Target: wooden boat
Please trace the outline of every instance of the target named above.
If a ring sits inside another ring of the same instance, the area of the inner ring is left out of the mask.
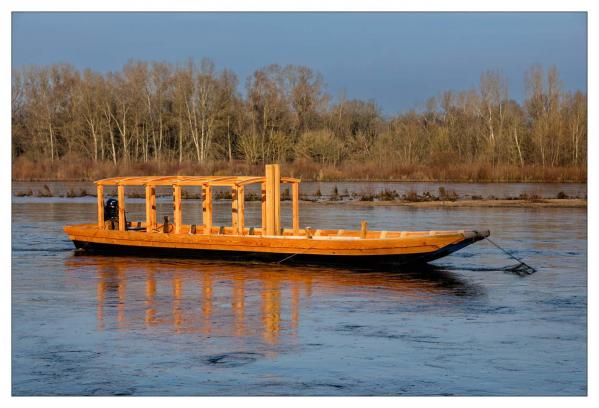
[[[300,228],[299,215],[299,179],[280,176],[279,165],[266,165],[266,176],[212,176],[122,177],[97,180],[98,223],[65,226],[64,230],[77,248],[82,250],[113,254],[141,253],[151,255],[167,255],[249,260],[254,259],[281,262],[311,262],[333,264],[370,265],[374,263],[401,264],[430,261],[442,257],[489,236],[489,231],[368,231],[366,220],[362,221],[360,230],[339,230]],[[202,189],[202,223],[188,225],[182,223],[181,197],[182,188],[199,185]],[[213,187],[225,186],[232,188],[232,226],[214,226],[212,206]],[[261,184],[262,221],[260,226],[251,227],[245,226],[244,207],[245,187],[253,184]],[[125,191],[126,186],[145,186],[145,221],[126,220]],[[173,223],[165,216],[164,223],[158,224],[156,214],[156,186],[171,186],[173,194]],[[292,207],[292,228],[282,228],[280,220],[280,183],[290,184]],[[110,208],[104,201],[104,186],[116,186],[119,200],[109,200]]]

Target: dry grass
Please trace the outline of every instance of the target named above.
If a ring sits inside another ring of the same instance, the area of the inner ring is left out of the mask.
[[[475,164],[413,165],[347,162],[338,166],[322,165],[306,160],[298,160],[292,163],[286,163],[283,170],[285,175],[301,178],[305,181],[340,181],[344,180],[367,181],[417,181],[462,182],[587,182],[587,167],[553,167],[500,165],[494,167],[486,163]],[[87,181],[116,176],[157,175],[171,175],[175,174],[196,175],[259,175],[264,173],[262,165],[249,165],[242,161],[214,161],[201,165],[195,162],[187,161],[180,163],[176,161],[166,162],[153,161],[133,163],[116,166],[110,162],[91,163],[74,157],[65,157],[55,161],[33,161],[24,157],[19,157],[12,164],[12,179],[16,181],[78,180]]]

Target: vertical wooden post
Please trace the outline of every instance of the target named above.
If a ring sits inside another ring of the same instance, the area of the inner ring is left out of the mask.
[[[156,193],[155,186],[151,186],[151,225],[152,229],[155,229],[157,224],[157,214],[156,197]]]
[[[278,164],[273,164],[274,172],[274,177],[273,181],[274,185],[274,223],[275,235],[281,235],[280,208],[280,168]]]
[[[125,210],[125,192],[124,185],[118,185],[117,189],[118,193],[118,210],[119,214],[118,215],[119,231],[125,231],[126,229]]]
[[[104,217],[104,186],[99,184],[97,186],[97,194],[98,216],[98,227],[99,229],[103,229],[105,228]]]
[[[211,234],[212,222],[212,191],[211,186],[207,185],[202,186],[203,190],[203,215],[204,233],[208,235]]]
[[[149,185],[145,185],[145,202],[146,224],[146,232],[150,232],[152,230],[151,225],[151,186]]]
[[[273,165],[266,165],[266,204],[265,208],[266,218],[266,235],[274,235],[275,231],[274,212],[274,170]]]
[[[234,234],[238,232],[238,203],[239,205],[238,196],[238,186],[232,186],[232,230]]]
[[[173,205],[174,213],[174,233],[181,233],[182,218],[181,197],[181,185],[173,185]]]
[[[361,220],[361,238],[366,238],[367,234],[367,225],[368,225],[367,221],[363,220]]]
[[[299,183],[295,182],[291,184],[292,194],[292,226],[294,235],[299,235]]]
[[[146,199],[145,197],[146,211],[146,232],[150,233],[155,229],[156,221],[155,195],[155,188],[150,185],[145,185],[145,193]]]
[[[261,225],[262,229],[262,233],[265,234],[266,228],[266,183],[261,183],[261,219],[262,223]]]
[[[238,214],[238,218],[239,234],[243,236],[244,224],[244,206],[245,202],[244,191],[244,186],[240,186],[239,185],[237,195],[238,193],[238,209],[237,207]]]

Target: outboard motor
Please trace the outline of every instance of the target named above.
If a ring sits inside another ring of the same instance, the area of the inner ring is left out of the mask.
[[[104,209],[104,221],[113,221],[114,223],[118,223],[118,200],[114,199],[108,199],[105,204]]]

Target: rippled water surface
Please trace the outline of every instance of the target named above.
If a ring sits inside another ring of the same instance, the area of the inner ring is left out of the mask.
[[[499,270],[513,262],[484,240],[438,262],[431,268],[420,267],[402,271],[359,270],[173,259],[143,259],[76,255],[61,228],[67,223],[94,222],[96,205],[94,199],[54,199],[14,198],[12,216],[12,390],[15,395],[527,395],[585,395],[587,391],[587,220],[586,209],[453,208],[449,209],[420,209],[396,207],[363,207],[302,203],[301,224],[321,228],[357,228],[361,219],[368,219],[370,229],[426,230],[490,228],[493,238],[538,269],[537,274],[522,277]],[[229,224],[230,201],[216,202],[216,224]],[[184,201],[186,222],[199,218],[199,201]],[[248,224],[257,223],[258,203],[247,202]],[[128,207],[132,218],[143,213],[143,203],[133,200]],[[166,214],[170,204],[164,201],[158,209]],[[283,203],[283,214],[289,213],[288,203]]]

